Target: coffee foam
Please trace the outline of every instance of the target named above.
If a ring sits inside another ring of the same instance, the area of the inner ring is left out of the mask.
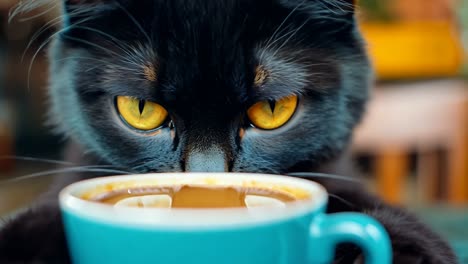
[[[324,187],[312,181],[292,177],[277,175],[242,173],[154,173],[150,174],[100,177],[78,182],[68,186],[59,195],[61,208],[68,213],[96,221],[143,229],[149,229],[198,230],[215,230],[278,222],[310,214],[316,211],[323,211],[328,199],[327,193]],[[201,183],[206,184],[224,184],[230,186],[248,186],[273,190],[283,190],[299,198],[305,198],[296,202],[290,202],[284,207],[259,207],[254,210],[247,208],[203,209],[178,208],[174,210],[160,209],[151,209],[143,210],[139,208],[125,207],[117,209],[110,205],[83,199],[83,195],[90,197],[97,194],[115,190],[127,189],[132,186],[140,187],[149,186],[173,185],[178,184],[185,184]]]
[[[131,180],[119,181],[110,183],[101,184],[85,191],[78,197],[87,200],[92,200],[107,193],[127,189],[146,188],[166,186],[182,187],[187,185],[195,187],[212,187],[233,188],[239,190],[247,188],[253,188],[270,190],[280,192],[290,196],[297,200],[307,200],[311,198],[310,192],[305,189],[285,183],[266,182],[253,180],[237,179],[228,179],[230,180],[208,177],[204,178],[196,178],[192,179],[188,178],[164,179],[149,179]]]

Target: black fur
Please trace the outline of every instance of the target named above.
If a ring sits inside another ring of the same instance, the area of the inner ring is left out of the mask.
[[[297,171],[315,171],[340,172],[335,165],[343,158],[354,128],[362,116],[371,80],[371,71],[354,17],[353,1],[334,0],[66,0],[64,7],[64,27],[57,35],[50,49],[51,71],[50,95],[51,103],[50,117],[61,133],[67,135],[75,146],[70,149],[71,153],[92,152],[91,164],[101,161],[135,173],[191,170],[187,164],[194,153],[208,158],[218,154],[227,164],[228,171],[273,173],[282,174]],[[364,212],[380,220],[390,233],[394,247],[395,263],[456,263],[455,257],[446,243],[405,211],[388,206],[362,190],[360,186],[343,181],[337,182],[321,181],[332,195],[328,212],[351,211]],[[34,209],[20,216],[0,231],[0,262],[69,262],[54,190]],[[170,122],[152,134],[135,131],[121,122],[114,106],[115,96],[132,96],[156,102],[164,106],[170,114]],[[291,94],[299,95],[300,106],[292,119],[285,126],[273,131],[264,131],[250,126],[245,111],[258,100],[277,99]],[[338,250],[337,263],[352,263],[360,260],[360,251],[351,245],[344,245]],[[254,86],[255,68],[260,65],[268,69],[269,79],[259,87]],[[145,78],[143,68],[149,65],[157,69],[157,81]],[[204,166],[207,171],[220,166]],[[341,174],[350,175],[352,170],[344,170]],[[84,161],[73,159],[77,164]]]

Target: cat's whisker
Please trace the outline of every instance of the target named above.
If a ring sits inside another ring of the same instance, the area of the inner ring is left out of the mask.
[[[137,44],[133,45],[127,45],[123,44],[123,46],[119,48],[124,52],[126,56],[121,56],[122,62],[135,66],[135,67],[124,66],[119,64],[114,64],[113,66],[118,69],[124,70],[126,72],[134,72],[138,74],[142,74],[142,68],[149,63],[149,58],[153,58],[156,56],[150,51],[148,51],[148,48],[143,46],[144,45],[138,42]],[[143,80],[139,78],[138,80]]]
[[[94,69],[102,67],[102,65],[112,65],[110,61],[106,61],[106,60],[89,57],[75,56],[69,56],[71,57],[66,57],[59,59],[55,60],[59,62],[60,61],[72,60],[85,61],[87,60],[102,63],[97,65],[96,65],[85,70],[85,72],[88,72],[94,70]]]
[[[27,45],[22,55],[21,61],[24,61],[25,55],[26,57],[27,52],[34,42],[40,36],[46,31],[56,26],[64,21],[65,15],[60,15],[52,19],[46,23],[34,33]],[[67,15],[69,16],[67,17],[73,17],[79,15],[83,13],[88,12],[87,10],[76,10]],[[31,9],[23,7],[17,7],[17,9],[24,9],[22,13],[26,13],[30,12],[34,9],[40,7],[38,6],[35,7]],[[10,23],[13,18],[19,14],[14,13],[16,14],[11,14],[9,18]],[[51,2],[51,4],[55,4],[54,5],[50,10],[57,7],[58,3]],[[46,13],[42,13],[38,15],[37,16],[45,14]],[[32,17],[31,17],[27,19],[32,19]],[[25,20],[19,20],[22,22]]]
[[[56,60],[59,61],[65,61],[70,59],[83,60],[87,60],[94,61],[106,64],[110,63],[108,61],[102,60],[95,58],[87,57],[73,56],[69,56],[71,57],[66,57]]]
[[[134,67],[119,65],[120,64],[116,64],[112,65],[116,68],[125,72],[133,72],[137,74],[142,74],[143,70],[143,64],[139,64],[130,60],[131,59],[124,59],[123,61],[131,65],[134,65]]]
[[[293,173],[289,173],[285,175],[311,179],[318,178],[320,178],[336,180],[358,183],[362,182],[361,180],[354,178],[343,176],[330,174],[322,173],[302,172],[295,172]]]
[[[306,25],[310,20],[310,18],[309,18],[303,22],[298,28],[294,30],[292,34],[285,40],[281,46],[277,48],[275,52],[273,53],[272,57],[276,57],[275,56],[290,40]]]
[[[25,14],[30,12],[42,6],[44,6],[51,3],[55,3],[53,1],[45,0],[37,0],[35,1],[20,1],[12,8],[10,10],[9,15],[8,13],[9,18],[8,22],[11,23],[14,18],[20,14]]]
[[[276,43],[284,38],[288,37],[291,33],[292,34],[296,32],[293,30],[291,30],[277,38],[271,43],[267,46],[266,45],[265,50],[267,50],[276,44]],[[300,53],[305,51],[304,50],[297,50],[294,52],[288,51],[289,55],[291,55],[302,54]],[[287,56],[289,60],[295,60],[294,56]],[[287,29],[286,27],[283,29]],[[281,33],[283,30],[280,32]],[[304,39],[299,39],[302,40]],[[263,52],[262,54],[264,54]]]
[[[21,61],[23,62],[26,55],[28,51],[32,45],[43,33],[52,28],[63,22],[62,20],[62,16],[59,16],[55,18],[46,23],[40,28],[36,31],[29,41],[22,55]]]
[[[85,70],[85,72],[90,72],[95,70],[96,69],[100,68],[102,66],[99,65],[95,65],[97,66],[91,67]]]
[[[327,3],[324,3],[319,1],[317,4],[322,8],[319,9],[323,10],[325,10],[321,12],[333,13],[331,14],[338,15],[342,13],[339,13],[344,11],[345,10],[341,8],[343,7],[338,6],[335,2],[334,4],[333,1],[327,1]],[[331,5],[337,9],[330,8],[332,7],[328,6],[326,6],[328,5],[326,4]]]
[[[126,51],[126,55],[128,55],[128,57],[124,57],[124,61],[136,66],[142,67],[143,64],[147,63],[148,58],[153,58],[155,54],[142,54],[145,52],[145,48],[140,45],[142,44],[137,44],[134,46],[127,45],[128,50]]]
[[[323,2],[321,4],[319,1],[319,3],[323,9],[323,10],[327,10],[330,12],[331,12],[336,15],[342,14],[348,12],[350,10],[358,8],[358,6],[356,6],[352,3],[350,3],[344,0],[333,0],[331,1],[327,0],[327,4],[331,5],[332,6],[337,9],[332,9],[331,7],[327,7]]]
[[[50,176],[63,173],[104,173],[117,174],[122,175],[131,174],[131,172],[126,171],[122,170],[112,169],[105,169],[101,166],[81,166],[79,167],[75,167],[59,169],[49,170],[41,172],[29,174],[1,181],[0,180],[0,185],[10,184],[22,181],[36,178],[46,176]]]
[[[298,4],[286,17],[271,36],[266,43],[266,47],[260,56],[261,57],[265,56],[264,55],[265,50],[269,48],[270,47],[270,43],[276,36],[278,32],[286,23],[291,16],[308,0],[304,0]]]
[[[122,57],[121,55],[104,47],[86,40],[79,38],[77,38],[69,36],[64,36],[64,38],[78,42],[82,43],[101,50],[109,54],[112,54],[118,57]]]
[[[338,200],[352,208],[359,208],[356,205],[350,202],[339,196],[334,194],[328,193],[328,196],[332,197]]]
[[[65,161],[48,159],[38,158],[33,157],[17,156],[0,156],[0,160],[15,160],[28,161],[46,163],[50,164],[63,165],[74,165],[74,163]]]
[[[68,30],[74,26],[72,25],[70,26],[64,27],[64,28],[56,32],[47,38],[39,47],[32,57],[31,61],[28,68],[27,83],[27,89],[30,90],[30,86],[32,69],[34,62],[39,54],[46,45],[51,41],[58,35]],[[74,25],[76,25],[80,23],[84,23],[84,22],[89,20],[90,18],[86,19],[81,20]]]
[[[89,20],[90,18],[86,19],[84,19],[74,24],[64,28],[58,31],[52,35],[40,45],[40,46],[33,56],[30,63],[28,71],[28,89],[30,89],[30,78],[33,64],[39,53],[51,40],[59,34],[60,34],[69,29],[77,26],[78,24],[83,23]],[[72,39],[72,40],[84,43],[96,48],[99,48],[104,51],[108,53],[110,53],[117,56],[118,57],[123,57],[115,52],[109,50],[99,45],[95,44],[91,42],[80,39],[67,36],[67,38]]]
[[[117,39],[117,38],[100,30],[85,26],[77,26],[73,28],[86,30],[97,33],[112,40],[114,44],[116,44],[119,49],[123,51],[126,55],[131,56],[133,55],[129,49],[130,47],[122,41]]]
[[[147,40],[150,45],[153,43],[151,39],[147,33],[142,26],[130,12],[119,3],[117,2],[115,2],[115,5],[121,9],[132,21],[141,32]]]
[[[56,26],[61,23],[66,19],[65,15],[58,15],[58,16],[44,24],[42,27],[37,30],[31,38],[23,53],[21,61],[23,61],[26,53],[37,38],[46,31]],[[89,12],[88,10],[76,10],[66,15],[69,17],[74,17],[80,15],[84,13]],[[9,18],[12,19],[12,17]],[[28,10],[31,11],[33,10]]]
[[[266,47],[265,47],[264,51],[267,50],[272,47],[279,41],[287,37],[295,31],[291,30],[277,38]],[[284,30],[288,29],[285,26]],[[262,56],[264,53],[265,52],[262,52]],[[283,30],[280,32],[281,33]]]
[[[133,167],[132,168],[133,171],[138,171],[138,170],[143,168],[154,162],[154,160],[149,160],[151,161],[145,162],[137,166]]]
[[[60,4],[60,2],[50,2],[50,5],[52,5],[45,10],[37,14],[33,15],[32,16],[19,19],[20,22],[26,22],[26,21],[34,19],[42,16],[48,13],[57,8]]]

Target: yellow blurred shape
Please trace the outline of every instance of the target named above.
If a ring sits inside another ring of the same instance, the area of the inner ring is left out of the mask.
[[[375,67],[378,78],[383,79],[418,78],[453,76],[459,74],[463,61],[463,50],[460,39],[459,34],[455,29],[452,23],[444,21],[404,21],[406,22],[384,23],[362,23],[361,28],[364,36],[368,43],[368,49]]]

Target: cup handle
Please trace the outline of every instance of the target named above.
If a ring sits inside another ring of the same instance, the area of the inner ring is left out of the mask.
[[[364,254],[366,264],[391,264],[392,258],[391,242],[387,233],[381,224],[374,219],[365,215],[357,213],[336,213],[338,214],[322,215],[314,218],[309,230],[310,238],[308,248],[309,259],[316,263],[331,263],[334,257],[335,249],[339,243],[352,243],[361,248]]]

